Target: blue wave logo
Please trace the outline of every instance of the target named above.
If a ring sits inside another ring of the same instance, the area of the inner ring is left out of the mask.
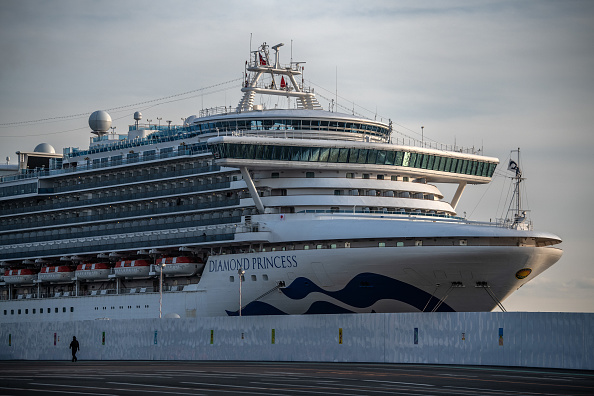
[[[307,278],[301,277],[294,280],[288,287],[280,289],[287,297],[293,300],[300,300],[315,292],[321,293],[352,307],[361,308],[368,308],[380,300],[394,300],[403,302],[416,308],[421,311],[427,306],[425,311],[430,312],[439,303],[439,299],[418,288],[403,282],[381,275],[370,273],[363,273],[354,277],[343,289],[336,291],[326,291]],[[286,313],[271,305],[260,301],[253,301],[242,309],[242,315],[282,315]],[[355,312],[325,301],[315,301],[304,314],[327,314],[350,313]],[[441,312],[455,312],[448,304],[442,303],[436,311]],[[238,311],[227,311],[228,316],[238,316]]]

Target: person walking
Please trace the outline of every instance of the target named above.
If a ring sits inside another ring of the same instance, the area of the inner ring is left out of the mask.
[[[79,342],[77,341],[75,336],[73,336],[73,339],[71,343],[69,348],[71,349],[72,355],[72,362],[76,362],[77,360],[76,354],[78,350],[80,350]]]

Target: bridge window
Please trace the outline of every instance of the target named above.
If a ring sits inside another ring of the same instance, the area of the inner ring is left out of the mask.
[[[306,172],[306,178],[315,178],[315,173],[313,172]]]

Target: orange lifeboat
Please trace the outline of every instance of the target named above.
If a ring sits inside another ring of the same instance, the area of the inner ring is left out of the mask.
[[[74,276],[74,270],[68,266],[43,266],[38,274],[38,278],[40,282],[58,282],[71,281]]]
[[[108,279],[108,275],[110,274],[111,268],[108,263],[84,263],[78,265],[75,272],[77,279],[82,280],[97,280]]]
[[[123,261],[118,261],[114,268],[114,272],[117,277],[134,278],[143,278],[149,277],[150,265],[148,261],[144,260],[125,260]]]
[[[157,260],[155,269],[158,274],[162,270],[164,276],[191,276],[195,274],[205,266],[201,259],[182,256],[178,257],[165,257]]]
[[[26,284],[33,283],[34,280],[37,280],[37,272],[32,269],[10,269],[5,271],[3,279],[6,284]]]

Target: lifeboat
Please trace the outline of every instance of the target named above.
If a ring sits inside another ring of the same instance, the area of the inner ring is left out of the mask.
[[[162,268],[164,276],[191,276],[204,268],[204,264],[201,259],[181,256],[183,257],[165,257],[160,259],[156,262],[155,271],[159,274]]]
[[[114,268],[114,272],[117,277],[136,278],[149,277],[150,268],[150,264],[145,260],[127,260],[123,261],[118,261]]]
[[[33,281],[37,279],[37,272],[32,269],[10,269],[5,271],[3,279],[6,284],[24,284],[33,283]]]
[[[71,281],[75,274],[72,268],[68,266],[43,266],[38,274],[38,278],[40,282],[50,282]]]
[[[108,279],[108,275],[110,274],[111,268],[108,263],[85,263],[83,264],[79,264],[75,272],[77,279],[82,280],[97,280]]]

